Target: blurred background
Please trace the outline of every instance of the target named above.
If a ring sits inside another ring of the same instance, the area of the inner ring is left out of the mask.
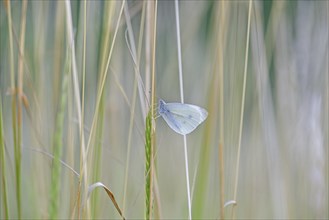
[[[145,118],[154,97],[156,102],[160,97],[167,102],[180,102],[175,1],[168,1],[72,1],[16,1],[0,0],[0,99],[1,195],[0,218],[78,218],[78,194],[86,202],[86,189],[94,183],[101,182],[111,190],[125,217],[135,219],[145,218]],[[182,55],[184,101],[208,109],[208,119],[187,137],[187,141],[193,218],[219,219],[235,217],[239,219],[328,219],[328,108],[329,96],[328,51],[329,1],[252,1],[249,11],[249,1],[179,1],[179,24]],[[173,219],[188,219],[183,137],[169,128],[162,118],[155,118],[155,205],[152,218]],[[82,205],[82,217],[95,218],[121,218],[104,189],[98,188],[92,192],[87,206]],[[232,212],[232,204],[223,208],[223,202],[233,201],[237,204]],[[152,76],[155,80],[155,93],[152,93]]]

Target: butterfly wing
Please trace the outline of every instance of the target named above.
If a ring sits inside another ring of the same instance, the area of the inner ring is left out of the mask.
[[[166,110],[165,111],[161,111],[160,113],[169,126],[175,131],[180,134],[185,135],[190,133],[191,132],[207,118],[208,112],[204,109],[198,106],[188,104],[176,103],[165,103],[164,107],[162,108]]]

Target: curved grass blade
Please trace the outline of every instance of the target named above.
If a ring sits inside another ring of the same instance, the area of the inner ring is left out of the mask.
[[[125,217],[124,217],[122,212],[118,204],[115,199],[114,195],[103,183],[99,182],[93,184],[88,187],[88,192],[87,199],[88,199],[91,193],[94,189],[98,187],[102,187],[104,189],[111,200],[116,209],[120,215],[123,219],[124,220],[125,220]]]

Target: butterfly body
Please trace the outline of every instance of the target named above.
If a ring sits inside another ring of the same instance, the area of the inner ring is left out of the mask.
[[[180,134],[185,135],[190,133],[194,130],[207,118],[208,112],[204,109],[198,106],[189,104],[179,103],[167,103],[160,99],[159,102],[159,108],[158,112],[163,118],[171,129]]]

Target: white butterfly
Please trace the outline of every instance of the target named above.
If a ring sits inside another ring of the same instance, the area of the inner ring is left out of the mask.
[[[188,134],[194,130],[207,118],[208,112],[204,109],[198,106],[189,104],[177,103],[167,103],[160,99],[159,101],[158,112],[163,118],[169,126],[173,130],[178,133],[184,135]]]

